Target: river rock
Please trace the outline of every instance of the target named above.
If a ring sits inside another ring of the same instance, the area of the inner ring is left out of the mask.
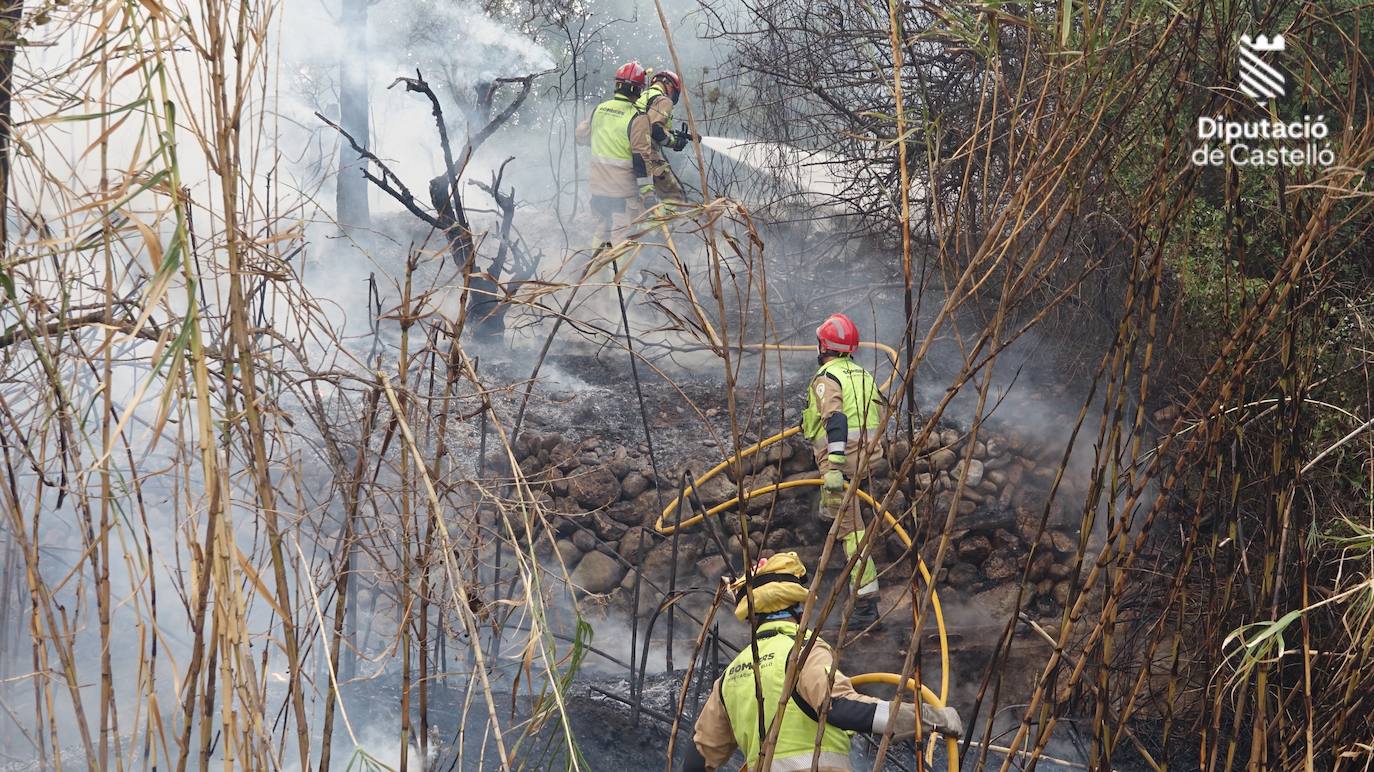
[[[887,459],[880,457],[870,462],[867,470],[869,475],[874,478],[884,478],[889,476],[892,468]]]
[[[887,505],[888,511],[895,516],[899,517],[904,514],[908,506],[908,502],[904,493],[899,489],[892,492]],[[879,500],[881,504],[881,496],[887,493],[881,493]]]
[[[578,457],[578,446],[567,442],[561,442],[549,452],[549,464],[558,468],[564,472],[569,472],[580,464]]]
[[[649,536],[649,531],[641,526],[628,529],[618,544],[617,552],[631,562],[635,563],[639,561],[641,547],[646,550],[653,543]]]
[[[1055,602],[1061,607],[1067,606],[1071,588],[1071,583],[1067,581],[1060,581],[1054,584],[1052,592],[1052,596]]]
[[[788,475],[796,473],[810,471],[815,469],[815,460],[813,454],[808,450],[795,451],[792,457],[783,462],[782,469],[784,475]]]
[[[766,541],[767,546],[771,549],[781,551],[790,551],[795,549],[797,545],[796,542],[797,537],[788,529],[776,529],[769,532]]]
[[[634,468],[634,464],[629,457],[627,449],[622,446],[617,446],[611,453],[607,461],[606,465],[609,470],[619,478],[625,478]]]
[[[1055,530],[1050,533],[1053,549],[1058,553],[1062,555],[1067,555],[1076,554],[1078,546],[1075,540],[1063,532]]]
[[[931,467],[937,471],[944,471],[953,468],[958,460],[957,454],[952,450],[948,448],[941,448],[930,453],[930,459]]]
[[[696,565],[698,573],[710,582],[714,584],[720,577],[724,575],[726,568],[726,561],[718,554],[716,555],[710,555],[697,561]]]
[[[795,449],[791,443],[784,441],[772,445],[750,457],[746,466],[748,474],[757,474],[760,470],[771,467],[775,468],[792,459],[795,454]]]
[[[1005,528],[997,528],[993,535],[994,544],[999,548],[1018,549],[1020,544],[1020,539]]]
[[[641,568],[650,576],[666,577],[671,570],[673,541],[671,536],[664,539],[647,552]],[[678,539],[678,572],[690,569],[702,553],[702,539],[685,534]]]
[[[1029,581],[1044,581],[1048,580],[1049,572],[1050,568],[1053,564],[1053,554],[1041,549],[1036,551],[1036,553],[1030,564],[1028,575]]]
[[[1013,583],[1006,583],[994,587],[978,594],[973,597],[972,602],[979,607],[978,611],[992,620],[999,623],[1004,622],[1015,613],[1017,597],[1019,588]]]
[[[978,580],[978,568],[968,563],[960,562],[952,566],[947,574],[948,584],[962,590],[966,590],[972,587]]]
[[[957,551],[960,558],[967,562],[980,565],[992,553],[992,544],[986,536],[979,534],[964,538],[959,543]]]
[[[709,508],[722,503],[735,496],[735,488],[725,476],[719,475],[696,488],[696,492],[702,503]]]
[[[555,514],[552,518],[556,534],[561,537],[571,538],[571,535],[578,530],[578,526],[581,521],[579,516],[573,515]]]
[[[578,528],[572,535],[572,542],[580,551],[585,552],[594,551],[599,543],[597,538],[589,531],[583,528]]]
[[[609,517],[618,523],[624,526],[639,526],[643,521],[643,514],[637,510],[633,503],[621,501],[611,506],[606,512]]]
[[[633,510],[639,515],[641,524],[648,526],[654,526],[660,513],[657,492],[652,488],[635,497],[632,503]],[[684,518],[688,516],[690,505],[685,499],[681,506],[671,514],[668,522],[670,523],[680,512]],[[663,505],[666,506],[671,503],[674,492],[664,491]]]
[[[998,506],[1004,509],[1010,507],[1015,499],[1017,490],[1011,487],[1004,487],[998,497]]]
[[[622,566],[617,560],[598,551],[587,552],[571,574],[572,583],[588,592],[599,594],[608,592],[617,587],[624,573]]]
[[[1057,612],[1053,599],[1047,595],[1041,595],[1036,598],[1034,602],[1034,609],[1037,615],[1043,618],[1047,617],[1051,617]]]
[[[531,456],[537,454],[540,444],[540,439],[537,435],[527,432],[520,435],[512,445],[512,450],[517,459],[522,461]],[[504,451],[499,454],[504,457]]]
[[[555,543],[555,547],[560,559],[565,566],[573,566],[582,554],[572,541],[565,539],[560,539]]]
[[[810,486],[799,486],[780,491],[779,496],[783,499],[789,500],[801,498],[811,494],[820,488]],[[820,479],[822,475],[819,471],[812,470],[797,473],[789,475],[783,479],[783,482]]]
[[[629,471],[623,477],[621,484],[621,495],[624,500],[632,500],[642,493],[648,490],[650,483],[648,479],[637,471]]]
[[[959,442],[961,435],[958,431],[951,429],[946,429],[941,431],[939,435],[941,444],[946,448],[952,448]]]
[[[1000,582],[1008,579],[1016,574],[1016,568],[1015,561],[1008,556],[998,553],[990,556],[982,565],[982,571],[985,577],[994,582]]]
[[[619,499],[621,493],[620,482],[610,470],[603,467],[590,470],[584,473],[571,476],[568,481],[569,494],[582,506],[588,509],[598,509],[606,507]]]
[[[602,540],[615,543],[627,532],[627,524],[611,517],[606,512],[594,511],[590,513],[593,529]]]
[[[966,487],[977,487],[982,481],[984,473],[984,467],[982,461],[973,459],[966,462],[960,461],[955,465],[951,472],[951,476],[956,480],[963,474],[966,466],[967,469],[967,476],[965,482]]]

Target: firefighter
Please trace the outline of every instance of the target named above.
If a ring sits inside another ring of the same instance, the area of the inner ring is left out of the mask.
[[[671,70],[655,71],[650,80],[650,85],[644,90],[637,103],[638,108],[650,117],[652,137],[658,145],[670,148],[675,151],[682,151],[690,141],[690,137],[685,131],[673,132],[672,122],[674,106],[678,103],[682,88],[681,78]]]
[[[689,140],[685,134],[672,132],[672,112],[681,92],[681,79],[672,71],[665,70],[656,72],[650,78],[649,85],[642,93],[636,103],[637,108],[647,116],[648,122],[643,128],[649,132],[648,140],[654,151],[645,158],[652,184],[652,190],[641,190],[646,198],[651,195],[665,202],[678,203],[683,201],[682,186],[659,148],[666,147],[681,151]]]
[[[838,535],[847,559],[854,557],[864,539],[865,529],[856,497],[851,496],[845,506],[846,486],[881,456],[880,424],[884,402],[870,373],[851,359],[860,342],[857,326],[845,314],[835,313],[817,328],[818,368],[809,385],[802,421],[802,433],[811,442],[815,460],[823,478],[819,515],[826,520],[840,519]],[[878,608],[879,588],[874,561],[869,557],[858,562],[852,570],[850,587],[855,596],[854,610],[849,618],[851,628],[861,631],[875,627],[879,619]]]
[[[589,179],[590,207],[595,223],[596,244],[606,246],[625,237],[629,226],[648,206],[656,205],[653,180],[648,165],[651,158],[663,159],[652,141],[648,117],[635,105],[646,84],[646,69],[635,60],[624,64],[615,73],[613,96],[596,107],[591,116],[576,128],[576,142],[581,145],[590,145],[592,158]]]
[[[746,622],[753,618],[753,645],[746,646],[716,681],[697,720],[691,745],[686,751],[685,772],[713,771],[726,763],[737,748],[744,754],[749,770],[758,766],[763,738],[769,730],[779,706],[784,712],[774,746],[772,770],[849,770],[851,735],[855,732],[880,734],[891,729],[894,741],[910,740],[915,734],[917,713],[914,704],[902,703],[893,716],[888,701],[856,693],[848,677],[838,671],[833,650],[819,637],[799,667],[791,697],[781,705],[789,661],[804,649],[795,645],[803,603],[810,591],[804,583],[806,570],[795,552],[783,552],[760,560],[747,587],[743,578],[730,585],[736,600],[735,617]],[[922,705],[920,714],[928,729],[956,737],[962,732],[958,717],[952,709]],[[824,711],[825,726],[818,743],[818,719]]]

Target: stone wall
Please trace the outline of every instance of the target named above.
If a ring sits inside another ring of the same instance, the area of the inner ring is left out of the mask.
[[[514,448],[522,470],[535,488],[557,532],[557,548],[577,585],[589,592],[613,594],[632,583],[631,565],[641,565],[648,580],[662,587],[673,565],[672,542],[653,531],[661,508],[676,496],[683,467],[673,468],[674,479],[655,479],[644,445],[623,446],[594,435],[580,440],[557,433],[528,433],[518,438]],[[1042,447],[1015,432],[982,431],[966,463],[967,434],[950,427],[933,434],[914,459],[917,516],[944,518],[965,462],[968,467],[949,556],[937,579],[941,589],[972,595],[1018,585],[1059,463],[1059,452]],[[805,487],[752,499],[744,506],[754,547],[799,549],[807,560],[817,557],[827,524],[815,516],[817,488]],[[1056,614],[1069,594],[1069,581],[1078,547],[1077,524],[1067,524],[1057,507],[1027,573],[1032,591],[1024,607],[1045,616]],[[794,439],[771,447],[744,462],[741,488],[748,490],[778,482],[818,477],[810,451]],[[684,532],[677,544],[678,586],[710,586],[723,574],[726,565],[699,526]],[[733,468],[703,485],[697,493],[709,508],[737,495]],[[879,498],[892,488],[892,464],[884,460],[874,463],[866,488]],[[904,441],[889,443],[885,455],[896,464],[911,450]],[[706,459],[689,471],[698,474],[717,462],[718,451],[706,447],[700,454]],[[898,513],[908,510],[907,497],[899,490],[890,493],[889,510]],[[893,560],[902,553],[895,537],[880,551],[879,559]],[[739,533],[739,518],[731,514],[718,521],[729,534]],[[1061,485],[1061,500],[1078,493],[1071,481]],[[927,544],[922,551],[929,561],[935,545]]]

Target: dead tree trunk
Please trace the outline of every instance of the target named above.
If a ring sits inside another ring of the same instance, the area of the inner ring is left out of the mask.
[[[8,191],[10,176],[10,157],[9,150],[12,126],[11,113],[15,53],[19,32],[18,27],[23,11],[23,0],[5,0],[0,5],[0,264],[7,255],[8,237]]]
[[[339,95],[340,125],[365,148],[369,143],[368,87],[366,77],[368,8],[369,0],[342,0],[342,22],[345,41],[343,57],[340,62],[340,90]],[[370,226],[370,215],[368,202],[368,184],[362,173],[365,162],[346,145],[341,145],[339,152],[339,170],[336,187],[336,217],[341,230],[364,229]]]

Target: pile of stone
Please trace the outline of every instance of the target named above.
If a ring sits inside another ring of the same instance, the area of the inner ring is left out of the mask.
[[[1052,452],[1017,432],[1002,433],[983,431],[973,444],[969,458],[968,435],[953,428],[932,433],[924,444],[916,450],[913,466],[916,489],[934,492],[935,511],[946,512],[962,477],[964,486],[959,499],[958,510],[960,515],[971,515],[979,509],[1005,509],[1026,506],[1047,492],[1054,479],[1059,464]],[[912,449],[904,440],[889,444],[888,457],[893,465],[901,465]]]
[[[579,440],[556,432],[522,434],[513,445],[514,456],[555,530],[557,553],[571,573],[573,583],[590,593],[614,593],[618,587],[628,590],[635,577],[630,567],[640,565],[647,580],[659,585],[667,580],[675,563],[682,586],[716,581],[726,570],[725,561],[699,528],[686,530],[676,542],[658,533],[655,526],[663,507],[677,496],[681,472],[676,479],[654,479],[645,445],[622,445],[594,436]],[[782,442],[744,463],[743,486],[735,486],[733,469],[702,485],[695,495],[702,506],[710,508],[732,499],[739,492],[783,480],[815,475],[813,461],[790,445]],[[819,541],[820,523],[814,515],[814,488],[786,491],[780,498],[761,497],[748,501],[749,529],[756,548],[796,548],[798,535],[784,525],[795,522],[810,525],[815,532],[805,535]],[[739,517],[731,515],[717,520],[728,534],[739,533]],[[489,454],[488,469],[504,468],[500,454]],[[679,509],[683,517],[691,517],[693,504],[688,502]],[[692,470],[698,474],[710,465],[705,462]],[[701,455],[711,457],[716,451],[707,448]]]
[[[522,471],[556,530],[556,547],[575,584],[591,593],[608,593],[628,580],[629,566],[639,562],[641,546],[648,550],[646,527],[651,530],[658,511],[656,484],[644,446],[631,448],[606,442],[596,436],[580,440],[554,432],[522,434],[512,448]]]
[[[556,531],[556,547],[575,584],[591,593],[610,593],[633,582],[632,566],[641,566],[650,581],[665,581],[676,561],[680,583],[715,581],[725,570],[725,563],[697,525],[674,544],[653,528],[663,507],[677,495],[680,479],[655,479],[644,445],[622,445],[597,436],[578,439],[555,432],[529,433],[520,436],[513,447],[518,462]],[[1029,546],[1037,537],[1039,514],[1058,465],[1052,454],[1016,433],[983,432],[970,449],[967,434],[948,427],[935,433],[910,457],[920,517],[940,516],[949,511],[960,476],[967,472],[957,506],[959,527],[939,583],[971,594],[1020,580]],[[755,548],[804,548],[821,544],[826,524],[815,516],[817,487],[804,486],[752,498],[743,507]],[[811,452],[797,440],[772,445],[702,485],[695,494],[706,509],[732,499],[741,490],[756,490],[776,483],[818,478]],[[1077,545],[1076,531],[1056,521],[1039,539],[1040,545],[1027,578],[1036,591],[1032,600],[1047,609],[1064,602]],[[884,459],[873,464],[865,487],[878,497],[892,489],[892,474],[913,452],[906,442],[887,443]],[[900,486],[888,495],[889,511],[905,514],[909,503]],[[738,534],[742,522],[734,510],[716,521],[727,534]],[[684,502],[680,515],[690,517],[693,505]],[[718,451],[708,447],[700,455],[713,458]],[[691,470],[700,473],[711,465],[705,461]],[[895,539],[888,552],[901,554]]]
[[[1007,587],[1015,588],[1022,582],[1023,574],[1028,588],[1021,607],[1044,616],[1056,614],[1070,598],[1079,551],[1079,543],[1077,535],[1051,526],[1039,532],[1039,513],[1018,507],[1013,518],[1000,521],[982,522],[970,528],[960,528],[952,533],[951,547],[937,580],[937,586],[950,589],[965,595],[974,595]],[[1032,558],[1029,553],[1031,544],[1038,545]]]

